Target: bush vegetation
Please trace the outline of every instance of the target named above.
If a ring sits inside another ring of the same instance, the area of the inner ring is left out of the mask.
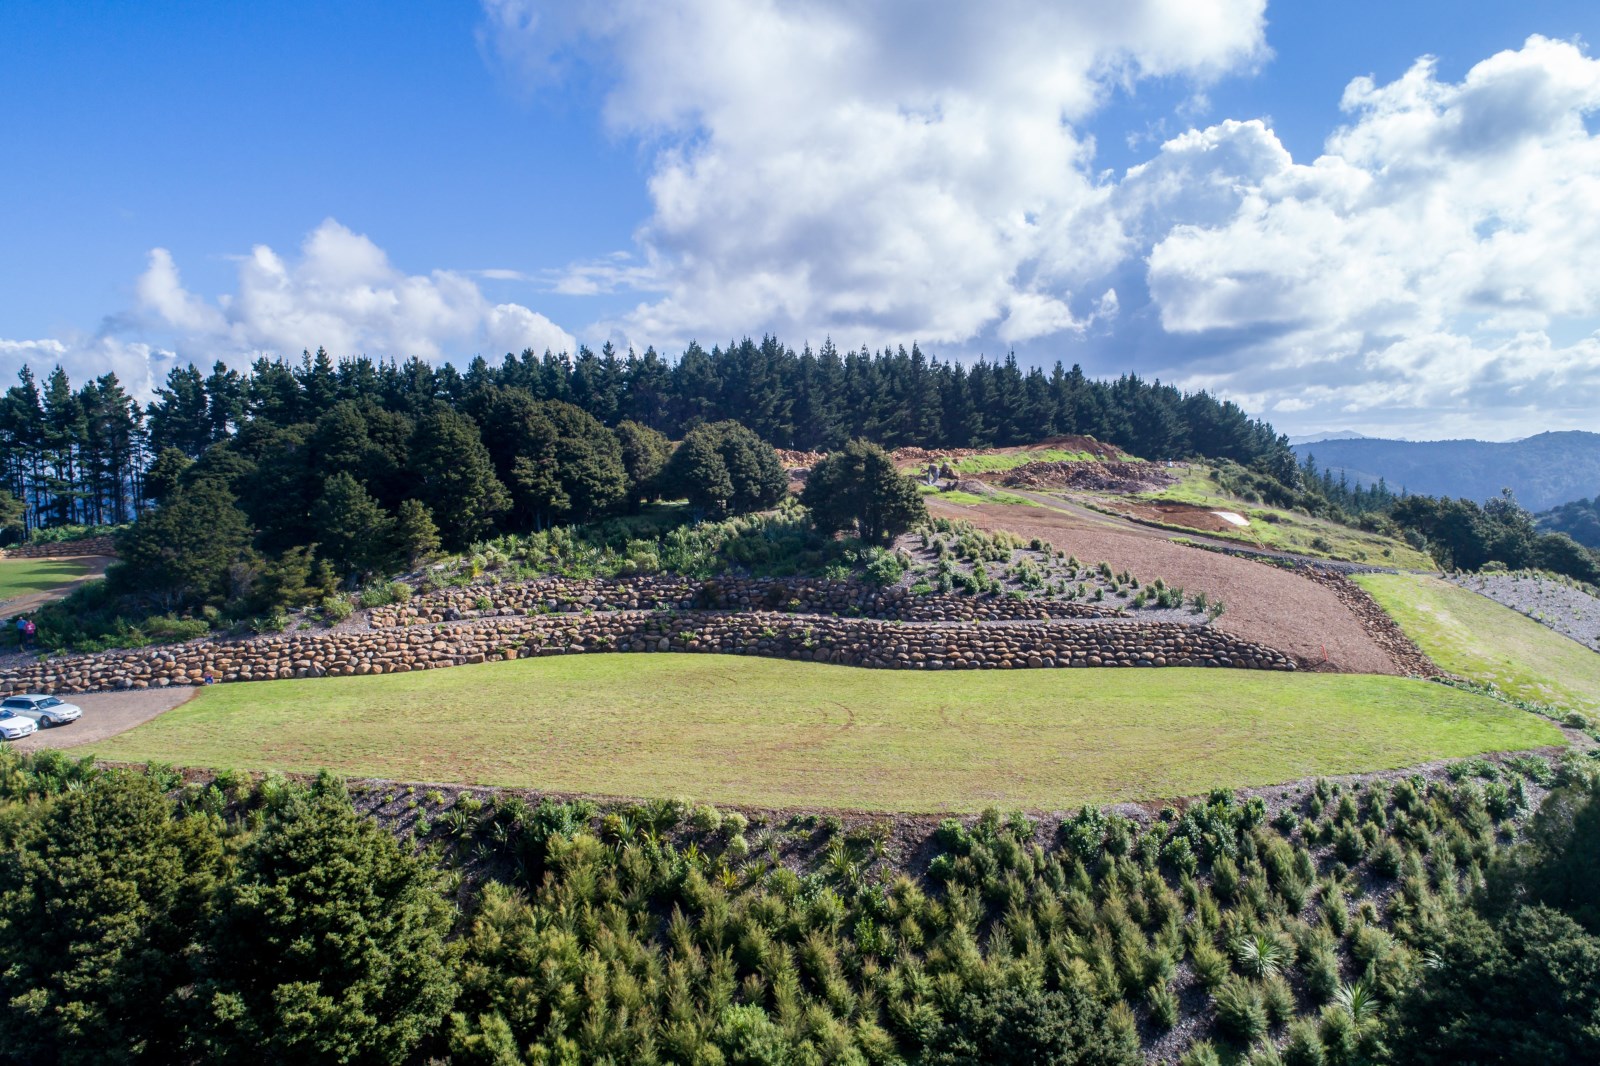
[[[429,796],[425,815],[393,790],[356,797],[410,847],[355,810],[341,785],[325,776],[309,786],[229,774],[189,785],[166,767],[104,772],[54,753],[1,753],[0,974],[0,1062],[182,1061],[831,1063],[1132,1063],[1157,1046],[1188,1061],[1375,1063],[1593,1061],[1600,1044],[1600,938],[1595,927],[1600,800],[1592,761],[1569,757],[1548,770],[1554,790],[1523,833],[1525,807],[1492,816],[1479,778],[1316,783],[1274,819],[1260,799],[1217,793],[1147,824],[1089,807],[1048,827],[1019,812],[943,822],[908,868],[889,823],[741,815],[668,800],[611,807],[511,796]],[[1388,842],[1402,854],[1395,873],[1373,867],[1372,853]],[[1333,842],[1348,832],[1367,849],[1337,858]],[[1190,1047],[1166,1043],[1181,1021]]]

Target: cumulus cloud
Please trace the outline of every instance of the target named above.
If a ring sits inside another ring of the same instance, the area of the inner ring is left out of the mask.
[[[1325,154],[1308,164],[1296,163],[1261,122],[1228,122],[1172,139],[1150,163],[1131,171],[1117,193],[1131,229],[1148,235],[1148,291],[1166,332],[1243,339],[1236,373],[1213,375],[1212,384],[1276,382],[1265,406],[1289,413],[1317,410],[1338,426],[1353,421],[1377,427],[1407,416],[1438,423],[1456,413],[1530,430],[1589,422],[1600,376],[1594,336],[1558,344],[1551,334],[1593,331],[1600,310],[1600,137],[1589,134],[1585,118],[1600,109],[1600,64],[1574,44],[1537,37],[1475,65],[1460,83],[1439,81],[1433,60],[1424,58],[1393,84],[1355,78],[1341,101],[1351,121],[1328,138]]]
[[[1443,81],[1427,56],[1391,84],[1355,77],[1340,102],[1347,118],[1314,161],[1296,162],[1264,119],[1233,118],[1167,139],[1149,161],[1120,176],[1097,173],[1085,123],[1113,91],[1154,75],[1188,78],[1193,90],[1179,120],[1203,110],[1207,81],[1267,57],[1260,2],[959,5],[610,0],[575,9],[538,0],[484,0],[487,44],[502,67],[529,83],[559,81],[589,55],[610,79],[603,119],[652,153],[651,214],[638,229],[638,261],[578,264],[557,285],[569,294],[638,290],[645,300],[600,330],[659,343],[757,330],[853,343],[918,338],[960,351],[1014,345],[1216,389],[1292,426],[1439,426],[1474,409],[1481,431],[1521,432],[1586,422],[1600,300],[1600,139],[1589,132],[1600,101],[1600,65],[1575,44],[1538,37],[1475,65],[1460,82]]]
[[[339,356],[362,354],[436,359],[481,353],[491,356],[524,349],[573,350],[574,338],[542,315],[518,304],[491,304],[467,275],[439,269],[427,275],[409,275],[395,267],[373,241],[329,218],[310,233],[303,242],[298,259],[289,261],[266,245],[259,245],[239,261],[236,290],[210,303],[185,289],[169,252],[156,248],[137,286],[141,308],[184,339],[183,349],[206,349],[220,355],[267,352],[291,354],[320,346]]]
[[[25,362],[41,374],[60,363],[76,383],[112,370],[134,395],[148,399],[174,363],[223,361],[237,364],[260,355],[292,356],[322,346],[337,358],[365,354],[382,357],[459,360],[479,353],[494,359],[510,351],[575,351],[576,339],[545,316],[517,303],[492,303],[466,274],[442,270],[410,276],[394,266],[375,242],[329,218],[310,232],[292,260],[261,244],[238,260],[235,290],[209,300],[187,289],[171,252],[159,247],[150,252],[146,270],[135,282],[136,308],[109,318],[96,336],[0,341],[0,366],[17,370]],[[161,337],[163,344],[150,344],[149,336]]]
[[[1096,313],[1102,288],[1079,288],[1122,254],[1122,236],[1106,208],[1110,190],[1091,174],[1093,144],[1078,128],[1116,86],[1152,76],[1181,75],[1199,83],[1263,56],[1263,0],[1142,0],[1121,4],[897,2],[864,5],[828,0],[801,5],[718,0],[664,4],[630,0],[574,6],[526,0],[486,0],[487,45],[504,69],[537,83],[560,77],[578,53],[603,52],[615,80],[605,101],[605,120],[617,133],[643,138],[655,151],[649,186],[654,211],[638,232],[645,265],[623,280],[654,296],[614,324],[623,333],[659,343],[766,328],[817,339],[826,331],[850,343],[905,338],[962,343],[988,330],[1011,343],[1084,328]],[[564,292],[602,291],[616,273],[589,264],[570,273]]]

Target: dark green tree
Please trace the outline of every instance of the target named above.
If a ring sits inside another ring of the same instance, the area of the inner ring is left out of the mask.
[[[169,498],[177,489],[183,475],[195,461],[174,446],[162,449],[146,472],[144,479],[144,496],[148,501],[158,504]]]
[[[182,488],[159,507],[143,516],[116,538],[119,561],[108,572],[108,582],[112,589],[144,595],[164,609],[171,610],[225,597],[230,571],[250,547],[251,531],[248,522],[224,483],[207,477]]]
[[[1070,986],[1055,991],[1007,987],[968,993],[959,1000],[954,1011],[933,1034],[921,1061],[928,1066],[965,1066],[980,1063],[990,1066],[1135,1066],[1143,1061],[1136,1035],[1112,1025],[1107,1008],[1086,989]]]
[[[788,477],[774,449],[747,428],[733,421],[724,421],[699,426],[689,431],[662,473],[669,491],[685,496],[696,509],[714,516],[755,511],[774,506],[784,493]]]
[[[313,521],[318,539],[319,554],[332,562],[336,570],[346,579],[363,577],[382,570],[392,556],[393,520],[350,473],[341,472],[325,480],[323,493],[313,511]]]
[[[195,993],[212,1062],[401,1063],[437,1028],[456,995],[445,939],[452,916],[422,861],[402,850],[391,835],[353,809],[341,785],[324,778],[311,793],[294,797],[247,848],[236,880],[224,891],[209,938],[206,976]]]
[[[862,541],[885,544],[927,518],[926,507],[914,481],[898,472],[890,456],[879,446],[857,438],[813,466],[800,499],[810,511],[816,528],[825,535],[853,528]]]
[[[664,435],[648,426],[626,419],[617,425],[615,432],[621,446],[621,458],[627,475],[629,508],[636,511],[641,503],[660,496],[659,477],[672,452],[672,445]]]
[[[507,511],[511,499],[498,478],[475,424],[468,417],[442,407],[418,422],[409,448],[417,495],[433,514],[445,547],[461,549],[491,532],[496,517]]]
[[[1600,941],[1564,914],[1547,907],[1518,905],[1495,925],[1469,912],[1457,916],[1436,961],[1399,1004],[1389,1041],[1395,1066],[1517,1066],[1528,1063],[1570,1066],[1600,1062]]]
[[[408,569],[413,569],[440,549],[440,540],[437,528],[427,507],[416,499],[408,499],[401,502],[392,529],[392,541],[395,558]]]
[[[95,775],[75,789],[23,812],[0,868],[0,994],[8,1008],[0,1013],[0,1059],[15,1062],[81,1064],[185,1061],[183,1037],[191,1009],[180,1002],[178,992],[190,984],[202,912],[212,891],[222,852],[208,818],[173,818],[171,803],[151,779],[125,772]]]

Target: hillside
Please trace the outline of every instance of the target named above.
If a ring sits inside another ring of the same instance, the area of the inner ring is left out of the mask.
[[[1319,467],[1345,473],[1353,483],[1374,484],[1382,476],[1391,488],[1412,493],[1466,498],[1481,501],[1510,486],[1523,506],[1538,512],[1575,499],[1593,496],[1600,487],[1600,434],[1581,431],[1548,432],[1514,442],[1463,440],[1412,442],[1378,439],[1329,440],[1292,446],[1299,459],[1313,454]]]
[[[1536,515],[1537,524],[1541,532],[1552,533],[1565,533],[1579,543],[1591,548],[1600,548],[1600,493],[1592,499],[1580,499],[1568,502]]]

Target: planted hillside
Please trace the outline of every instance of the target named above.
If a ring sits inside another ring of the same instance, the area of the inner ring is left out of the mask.
[[[0,825],[10,857],[0,868],[0,986],[13,1008],[0,1016],[0,1061],[217,1061],[767,1063],[1214,1063],[1586,1062],[1600,1052],[1600,943],[1594,855],[1600,842],[1600,799],[1592,759],[1469,761],[1438,775],[1310,784],[1263,798],[1220,793],[1158,813],[1091,809],[1043,820],[1015,812],[935,823],[724,809],[677,800],[614,806],[388,784],[347,791],[327,776],[308,786],[229,774],[187,784],[165,769],[105,772],[55,756],[0,756]],[[115,891],[116,926],[96,920]],[[88,874],[93,892],[67,891]]]

